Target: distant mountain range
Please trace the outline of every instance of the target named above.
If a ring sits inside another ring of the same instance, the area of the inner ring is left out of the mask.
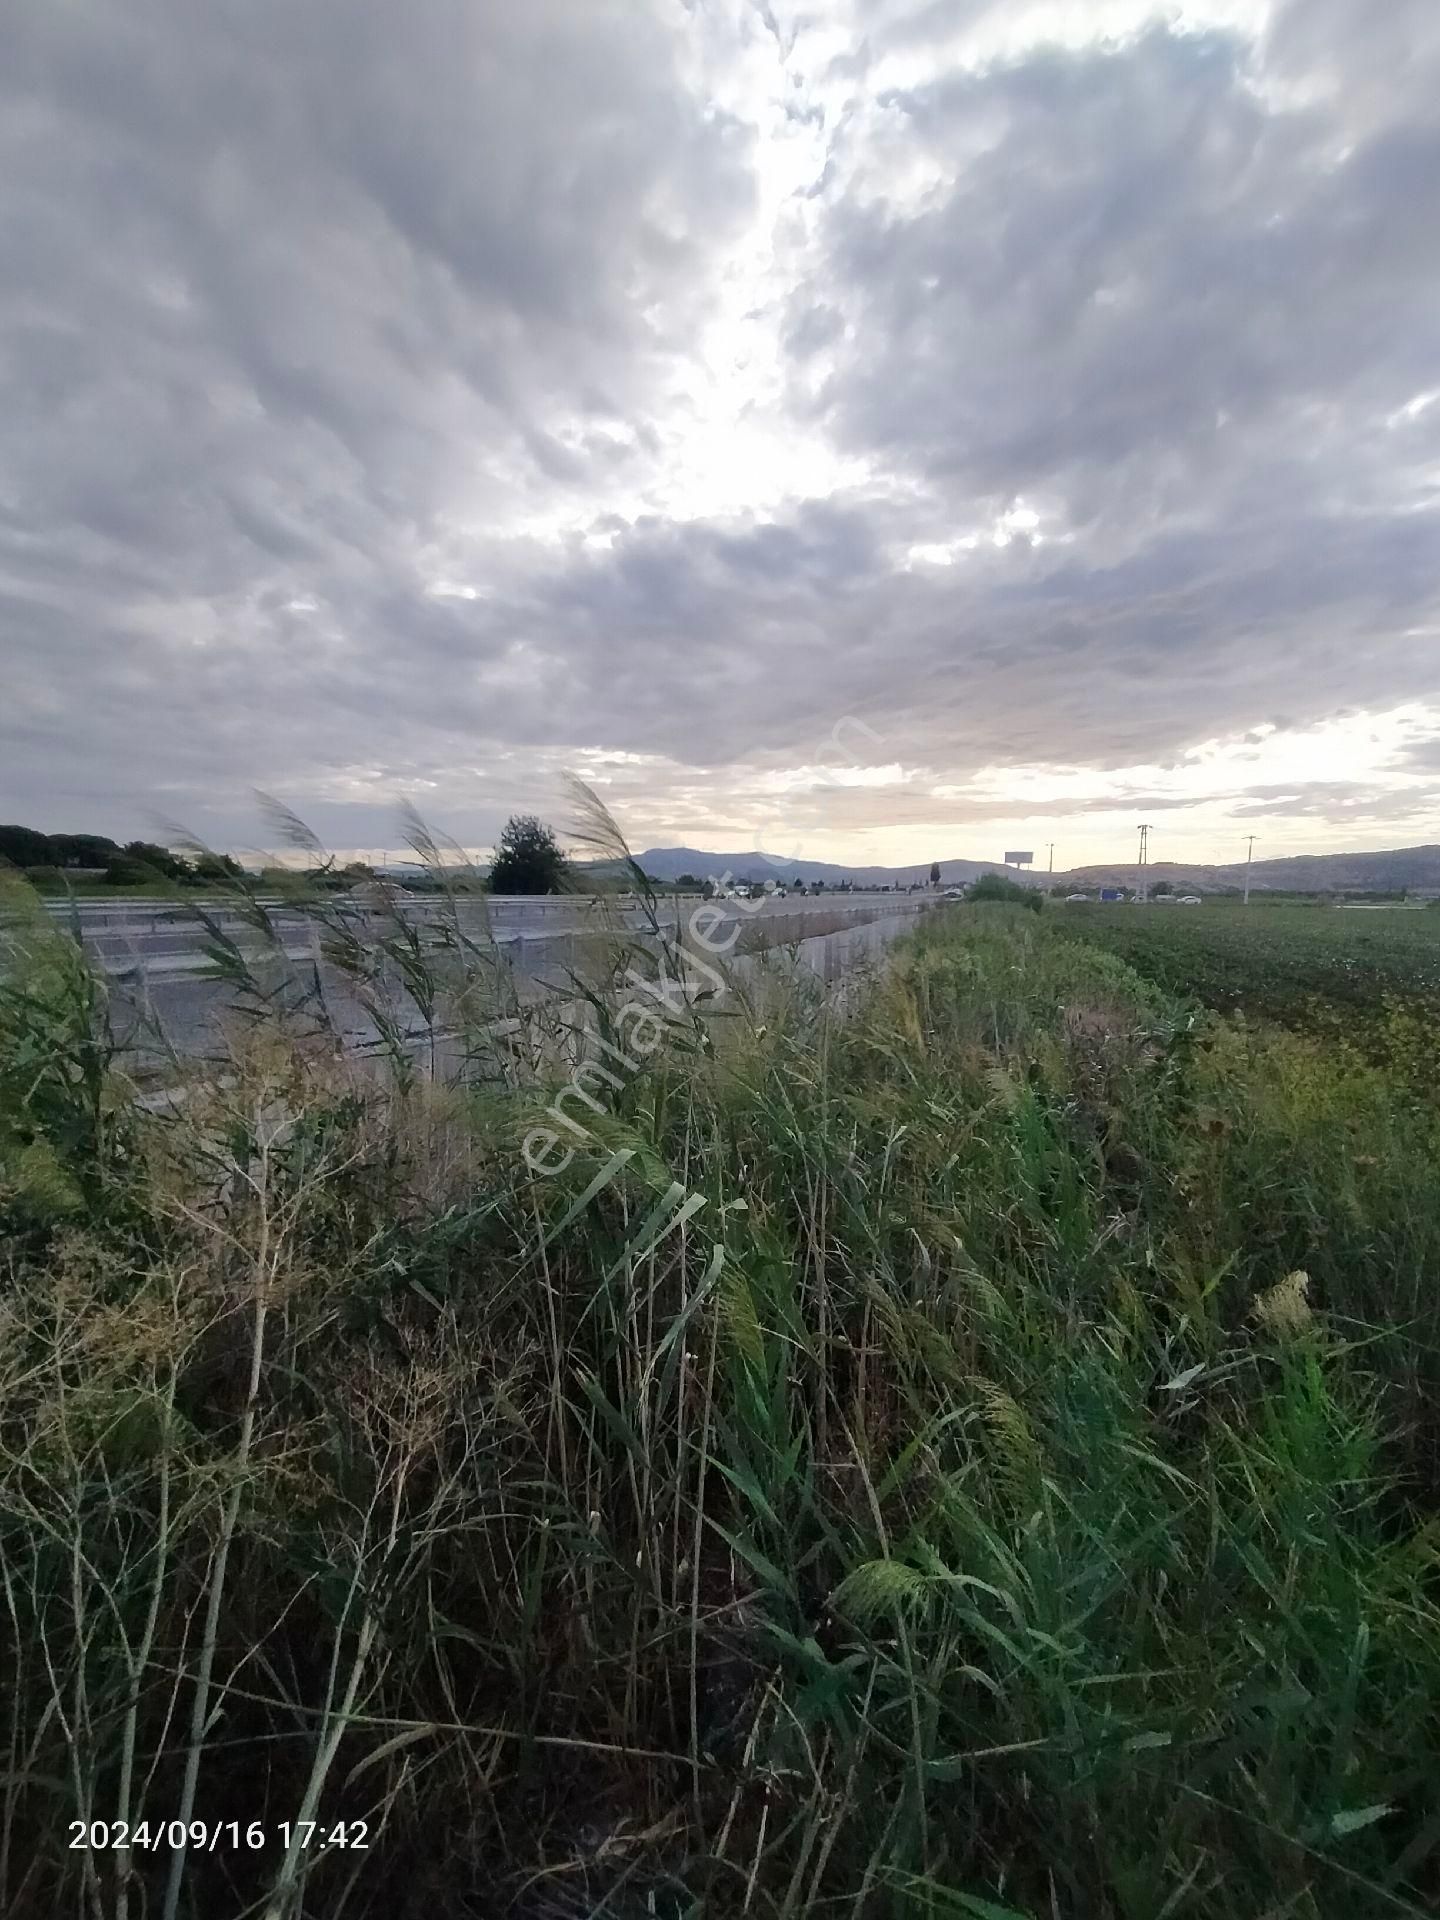
[[[1440,844],[1373,852],[1296,856],[1254,861],[1251,871],[1251,893],[1273,891],[1296,892],[1440,892]],[[1243,862],[1218,865],[1154,862],[1148,868],[1150,886],[1162,881],[1203,893],[1242,892],[1246,870]],[[1133,861],[1081,867],[1055,877],[1085,889],[1108,885],[1133,885],[1137,870]]]
[[[808,886],[821,879],[828,888],[848,879],[857,886],[925,884],[930,878],[930,863],[905,867],[836,864],[806,859],[783,859],[754,850],[746,852],[708,852],[688,847],[654,848],[635,856],[643,871],[654,879],[671,883],[688,874],[700,880],[725,875],[736,881],[774,879],[788,886],[797,877]],[[971,860],[941,860],[940,865],[943,885],[966,884],[985,873],[1007,871],[1000,863]]]
[[[1295,856],[1255,861],[1251,870],[1251,891],[1326,892],[1440,892],[1440,844],[1384,851]],[[636,857],[643,870],[657,880],[673,882],[688,874],[701,880],[726,874],[736,881],[773,878],[787,884],[797,877],[808,886],[821,879],[828,887],[847,879],[857,886],[901,886],[929,882],[930,863],[908,866],[845,865],[804,859],[780,861],[759,851],[716,853],[687,847],[651,848]],[[1008,869],[992,861],[943,858],[940,863],[942,885],[965,884],[988,872],[1008,872],[1020,882],[1041,886],[1067,884],[1080,891],[1115,885],[1133,885],[1137,872],[1133,861],[1092,865],[1054,872]],[[1178,890],[1215,893],[1238,892],[1244,887],[1245,863],[1220,864],[1153,862],[1148,870],[1151,885],[1167,880]]]

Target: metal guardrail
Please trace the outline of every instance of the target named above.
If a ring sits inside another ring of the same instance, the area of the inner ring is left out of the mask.
[[[898,932],[907,931],[933,902],[924,899],[886,902],[883,897],[863,903],[828,903],[826,912],[770,912],[739,928],[740,939],[727,939],[738,918],[708,923],[706,942],[693,944],[698,959],[725,960],[748,976],[752,966],[763,966],[765,951],[783,950],[827,983],[836,982],[879,953]],[[145,952],[142,946],[100,957],[116,991],[114,1006],[139,1056],[150,1051],[143,1036],[146,1022],[156,1021],[180,1055],[202,1055],[215,1043],[232,996],[199,944],[189,949]],[[615,939],[630,941],[636,958],[653,946],[652,937],[640,929],[567,923],[493,931],[493,948],[504,963],[516,999],[523,1005],[574,991],[578,981],[608,979],[616,961]],[[344,974],[325,964],[313,927],[286,958],[309,978],[312,964],[327,1006],[339,1019],[348,1049],[363,1048],[372,1021]],[[397,977],[395,1013],[404,1025],[409,1006]],[[253,959],[261,967],[279,955],[256,952]],[[102,935],[105,946],[118,939]]]

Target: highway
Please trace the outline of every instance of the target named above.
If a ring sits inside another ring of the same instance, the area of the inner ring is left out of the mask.
[[[77,925],[86,948],[109,978],[114,1029],[136,1065],[160,1065],[169,1055],[200,1056],[221,1053],[238,998],[210,952],[212,932],[185,901],[132,899],[49,903],[60,924]],[[573,975],[595,976],[612,960],[616,935],[643,935],[645,915],[621,895],[461,898],[458,918],[462,936],[503,964],[503,986],[523,1003],[568,985]],[[703,936],[696,950],[747,953],[764,947],[792,946],[828,979],[875,949],[878,940],[852,932],[884,920],[884,939],[930,903],[927,895],[856,894],[776,897],[754,902],[714,902],[697,925]],[[275,940],[266,940],[233,908],[206,900],[202,908],[217,933],[235,944],[261,980],[293,1000],[303,993],[322,996],[330,1023],[352,1050],[372,1047],[380,1040],[377,1025],[344,973],[324,958],[320,923],[302,909],[276,900],[265,903]],[[438,942],[442,904],[433,896],[404,896],[400,909],[427,945]],[[661,899],[661,921],[671,933],[690,924],[702,899],[670,897]],[[385,999],[403,1026],[419,1027],[417,1011],[393,977]],[[348,903],[347,918],[362,940],[381,938],[386,930],[382,914],[369,923]]]

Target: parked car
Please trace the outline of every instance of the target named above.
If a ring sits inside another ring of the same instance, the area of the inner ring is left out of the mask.
[[[1178,904],[1193,905],[1202,904],[1202,897],[1192,894],[1179,897]]]
[[[1083,892],[1076,892],[1066,897],[1067,903],[1086,902],[1090,899],[1090,896]]]

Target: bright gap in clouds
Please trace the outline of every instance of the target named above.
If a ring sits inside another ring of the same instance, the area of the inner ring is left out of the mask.
[[[1055,841],[1057,868],[1129,860],[1139,819],[1153,816],[1153,859],[1221,863],[1241,857],[1251,832],[1268,857],[1330,850],[1341,832],[1347,847],[1380,849],[1401,843],[1394,827],[1378,823],[1363,810],[1379,795],[1415,796],[1411,842],[1440,838],[1440,789],[1433,776],[1396,772],[1405,750],[1417,739],[1440,738],[1440,711],[1409,705],[1382,715],[1359,715],[1304,730],[1263,723],[1241,739],[1208,742],[1172,765],[1138,764],[1106,772],[1050,766],[981,768],[969,779],[950,783],[899,763],[815,765],[753,772],[741,765],[718,769],[708,791],[674,763],[632,758],[626,769],[635,783],[607,779],[607,797],[638,850],[653,844],[692,844],[705,851],[774,853],[841,863],[907,865],[939,858],[999,858],[1006,846],[1033,846],[1042,865],[1046,843]],[[1286,799],[1321,810],[1292,819],[1270,817],[1263,809]]]
[[[0,568],[7,590],[5,812],[46,826],[149,831],[157,798],[222,844],[253,829],[252,787],[379,822],[406,791],[466,841],[491,838],[511,810],[563,815],[560,770],[590,767],[635,841],[735,846],[780,832],[829,857],[900,861],[1060,840],[1071,858],[1104,855],[1153,809],[1159,845],[1207,855],[1252,824],[1272,849],[1436,838],[1440,427],[1432,343],[1440,229],[1419,217],[1440,150],[1440,14],[1423,0],[1362,9],[1342,0],[953,0],[628,0],[616,8],[414,0],[355,29],[343,0],[226,15],[155,0],[140,14],[20,9],[16,59],[0,63],[0,325],[16,344],[0,467]],[[837,721],[857,716],[871,731],[850,757],[823,751]]]
[[[970,22],[961,9],[953,36],[927,42],[916,53],[880,52],[858,78],[851,70],[868,22],[851,0],[823,2],[797,16],[790,31],[770,32],[760,8],[737,35],[716,24],[726,15],[688,19],[691,81],[749,130],[755,192],[753,218],[723,260],[716,304],[671,392],[658,427],[660,444],[643,477],[625,480],[606,499],[606,518],[629,526],[652,515],[679,522],[733,518],[762,522],[799,504],[884,481],[875,461],[839,449],[825,435],[797,433],[789,405],[795,373],[784,344],[789,300],[809,269],[817,200],[836,158],[836,129],[851,119],[884,113],[887,88],[924,84],[936,77],[937,63],[979,67],[1047,45],[1070,49],[1122,40],[1157,22],[1259,31],[1270,10],[1261,0],[1208,0],[1207,4],[1156,4],[1156,0],[1081,0],[985,9]],[[553,508],[518,515],[509,525],[514,535],[555,543],[579,537],[589,551],[609,551],[621,536],[613,524],[597,530],[593,509],[582,501],[557,501]],[[1041,541],[1073,537],[1062,532],[1042,533],[1034,510],[1018,502],[987,526],[949,542],[912,545],[907,559],[944,563],[986,540],[1003,549],[1019,531]],[[883,148],[880,168],[866,174],[864,189],[897,203],[920,202],[947,177],[901,147]],[[471,596],[474,590],[436,585],[430,591]],[[477,539],[494,529],[489,519],[474,529]]]

